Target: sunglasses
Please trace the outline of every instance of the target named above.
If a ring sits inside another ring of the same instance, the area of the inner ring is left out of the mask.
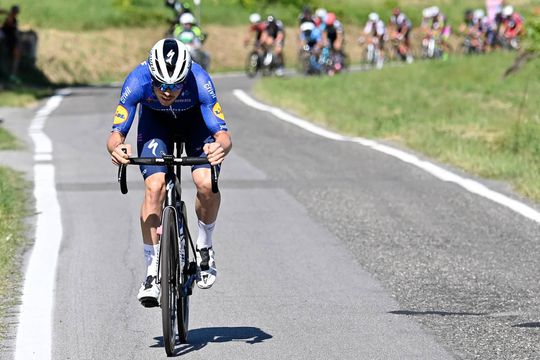
[[[183,84],[182,83],[172,84],[165,84],[158,81],[154,79],[152,79],[152,84],[153,86],[158,88],[163,92],[168,90],[171,91],[176,91],[180,90],[183,86]]]

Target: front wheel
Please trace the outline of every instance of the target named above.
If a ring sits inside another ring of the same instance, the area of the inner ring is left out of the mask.
[[[176,342],[178,293],[179,266],[178,257],[176,215],[175,211],[173,207],[166,207],[163,212],[162,223],[162,234],[160,242],[160,269],[162,322],[163,330],[163,340],[165,349],[168,356],[173,356]]]
[[[246,75],[250,78],[252,78],[256,76],[259,69],[259,64],[260,60],[259,59],[259,55],[257,51],[254,51],[250,52],[246,60],[245,69]]]

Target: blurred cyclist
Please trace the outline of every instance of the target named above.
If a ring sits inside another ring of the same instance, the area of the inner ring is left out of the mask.
[[[202,32],[201,28],[197,25],[197,21],[193,14],[188,11],[180,16],[180,24],[175,28],[174,37],[179,40],[187,46],[193,60],[203,67],[204,69],[208,71],[210,64],[210,56],[203,50],[202,45],[206,38],[206,34]]]
[[[412,28],[412,23],[408,17],[398,8],[394,8],[392,12],[392,16],[390,17],[389,28],[389,32],[392,40],[397,40],[398,44],[398,52],[401,58],[409,63],[413,61],[412,55],[410,53],[410,35]]]
[[[325,23],[325,19],[327,14],[328,13],[326,9],[322,8],[317,8],[319,9],[316,9],[315,15],[313,20],[316,26],[317,27],[318,27],[322,34],[326,25]]]
[[[283,75],[284,69],[284,64],[283,49],[285,37],[284,27],[282,22],[271,15],[269,15],[266,20],[265,27],[262,33],[261,38],[261,44],[268,50],[273,48],[273,51],[278,61],[278,63],[276,71],[276,75],[280,76]]]
[[[423,10],[422,15],[423,13],[422,28],[426,39],[427,38],[433,38],[440,41],[440,45],[444,51],[443,58],[447,59],[450,48],[448,41],[451,33],[451,27],[447,23],[446,17],[440,10],[437,6],[433,6]]]
[[[373,44],[379,51],[379,61],[377,65],[379,67],[381,67],[384,61],[384,44],[386,29],[384,22],[380,18],[378,14],[373,12],[368,15],[368,21],[365,26],[363,32],[367,39],[368,44]]]
[[[326,15],[325,20],[325,26],[323,36],[323,42],[332,50],[341,51],[343,46],[344,34],[343,27],[340,21],[336,17],[335,13],[330,12]]]
[[[244,38],[244,46],[247,47],[254,33],[254,40],[253,45],[255,49],[260,49],[260,45],[261,37],[266,25],[262,20],[261,15],[257,13],[254,13],[249,16],[250,25],[248,30]]]
[[[503,8],[502,13],[500,32],[501,39],[506,46],[510,48],[517,49],[519,48],[519,37],[524,34],[524,28],[523,19],[521,15],[514,10],[513,6],[508,5]]]
[[[159,157],[163,154],[172,154],[173,134],[181,134],[188,156],[207,157],[212,165],[219,165],[231,149],[232,143],[211,77],[198,64],[193,63],[185,45],[176,39],[169,38],[158,41],[151,49],[147,60],[138,65],[127,77],[124,82],[107,145],[113,164],[127,164],[132,153],[131,145],[124,143],[137,112],[138,118],[137,152],[139,157]],[[165,196],[165,177],[166,167],[141,165],[140,169],[144,179],[145,191],[140,218],[146,266],[145,279],[139,290],[137,298],[144,307],[160,306],[160,286],[157,282],[159,251],[159,239],[158,230],[162,213],[162,202]],[[192,178],[196,187],[195,211],[198,219],[197,260],[199,272],[196,285],[207,290],[215,282],[217,271],[215,263],[212,237],[220,205],[220,193],[214,194],[211,189],[210,165],[192,166]]]
[[[314,53],[318,54],[322,45],[322,35],[319,30],[312,21],[307,21],[302,23],[300,27],[300,45],[302,49],[306,46]]]
[[[311,7],[307,6],[303,6],[302,10],[299,16],[298,17],[298,22],[300,26],[304,23],[313,21],[313,16],[312,12]]]
[[[181,34],[185,32],[189,32],[193,33],[195,37],[197,42],[201,44],[205,40],[206,34],[202,32],[201,28],[197,25],[197,21],[193,14],[189,12],[186,12],[179,17],[179,25],[175,29],[173,36],[179,39]]]

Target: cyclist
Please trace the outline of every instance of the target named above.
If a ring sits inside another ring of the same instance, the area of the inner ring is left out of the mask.
[[[278,65],[276,71],[276,75],[280,76],[283,75],[284,62],[283,51],[285,35],[283,23],[272,15],[269,15],[266,20],[264,29],[261,35],[261,44],[267,49],[271,49],[272,47],[278,61]]]
[[[508,5],[503,8],[502,13],[502,20],[500,29],[500,33],[501,37],[506,44],[510,44],[510,47],[517,49],[519,45],[518,39],[524,32],[523,18],[519,13],[515,12],[513,6]]]
[[[151,49],[147,60],[138,65],[125,79],[113,122],[112,131],[107,142],[107,148],[114,164],[126,164],[132,152],[131,145],[124,143],[134,119],[137,105],[139,118],[137,142],[138,157],[156,157],[172,153],[172,134],[180,133],[185,142],[188,156],[206,156],[212,165],[219,165],[231,149],[231,140],[212,80],[207,73],[197,63],[193,63],[185,45],[176,39],[169,38],[158,41]],[[137,298],[144,307],[160,306],[160,285],[156,284],[159,244],[158,229],[160,225],[162,201],[165,195],[165,177],[166,167],[152,166],[140,166],[146,189],[140,215],[146,267],[146,277],[139,290]],[[212,236],[220,204],[220,195],[212,193],[209,165],[192,166],[192,177],[197,189],[195,208],[198,219],[197,258],[200,274],[197,279],[197,286],[206,290],[214,284],[217,273],[213,248]]]
[[[322,43],[322,36],[319,30],[312,21],[306,21],[300,25],[300,37],[299,35],[301,61],[308,60],[307,67],[303,69],[307,74],[319,73],[322,69],[322,67],[319,63],[319,57],[321,53]]]
[[[306,6],[303,6],[302,10],[298,17],[298,22],[300,26],[304,23],[313,21],[313,16],[312,11],[310,6],[304,5]]]
[[[254,49],[260,49],[260,43],[262,34],[265,29],[266,25],[262,20],[261,15],[257,13],[253,13],[249,16],[250,26],[245,36],[244,41],[244,45],[246,48],[249,44],[253,33],[255,34]]]
[[[321,34],[319,30],[312,21],[307,21],[302,23],[300,27],[300,44],[302,49],[306,46],[315,53],[317,53],[321,47],[322,43],[322,38]]]
[[[447,59],[450,48],[448,41],[451,33],[451,27],[448,25],[446,17],[440,10],[437,6],[433,6],[423,10],[422,28],[425,34],[425,38],[423,39],[430,38],[439,39],[441,46],[444,51],[443,58]]]
[[[202,49],[202,45],[206,38],[206,35],[197,24],[197,20],[192,13],[186,12],[180,16],[179,20],[180,24],[175,29],[173,36],[188,46],[192,60],[198,63],[206,70],[208,70],[210,63],[210,56]]]
[[[363,30],[364,35],[368,38],[368,43],[372,43],[379,51],[380,57],[377,64],[377,67],[381,68],[384,61],[384,40],[386,32],[386,28],[384,22],[380,18],[378,14],[373,12],[368,15],[368,21],[365,26]]]
[[[344,35],[343,27],[340,21],[336,17],[335,13],[330,12],[326,15],[325,20],[325,26],[323,34],[323,41],[331,50],[340,51],[342,50]]]
[[[390,19],[389,26],[389,31],[392,39],[398,41],[398,50],[401,57],[409,63],[413,61],[412,55],[410,53],[410,35],[412,28],[412,23],[410,19],[398,8],[394,8]]]
[[[327,11],[325,8],[320,8],[316,9],[314,20],[315,25],[319,28],[321,32],[324,31],[325,23],[325,19],[328,12]]]

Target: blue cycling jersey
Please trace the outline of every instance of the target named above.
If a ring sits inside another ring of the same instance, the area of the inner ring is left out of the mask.
[[[175,119],[179,121],[190,121],[182,116],[182,112],[198,106],[200,110],[205,123],[211,134],[228,130],[222,110],[217,98],[214,85],[207,72],[197,63],[193,62],[189,73],[184,83],[180,94],[171,106],[162,106],[153,91],[151,76],[146,61],[135,68],[127,77],[123,85],[119,102],[114,116],[113,131],[117,131],[126,137],[134,120],[137,105],[141,103],[140,112],[145,108],[171,115]]]
[[[300,40],[305,42],[311,46],[312,46],[321,41],[322,39],[322,33],[319,28],[314,28],[313,30],[306,32],[300,32]]]

